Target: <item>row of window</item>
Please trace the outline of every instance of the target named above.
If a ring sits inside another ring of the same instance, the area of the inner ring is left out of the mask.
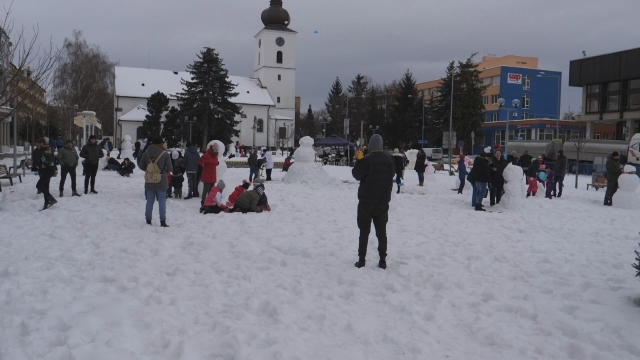
[[[519,129],[509,130],[509,141],[516,140],[552,140],[555,138],[556,134],[554,129]],[[577,130],[560,130],[558,134],[559,138],[565,141],[569,140],[573,136],[578,137],[582,136],[583,131]],[[494,143],[502,146],[506,145],[506,130],[500,130],[494,132]]]
[[[490,113],[486,115],[486,122],[495,122],[499,121],[498,116],[498,112],[493,112],[495,113]],[[536,115],[532,113],[524,112],[520,112],[520,120],[536,119]],[[517,120],[515,117],[510,114],[510,120]]]
[[[607,140],[611,139],[615,139],[615,133],[604,132],[602,133],[598,132],[594,132],[593,139],[603,139]]]
[[[490,78],[485,78],[481,79],[484,86],[499,86],[500,84],[500,76],[498,75],[499,76],[494,76]],[[525,75],[522,80],[523,84],[523,90],[530,90],[531,86],[531,76],[529,75]]]
[[[605,84],[587,85],[586,106],[586,113],[594,113],[602,111],[619,111],[624,109],[629,110],[640,110],[640,79],[636,79],[623,82],[613,82]],[[626,100],[623,105],[622,100]]]
[[[521,108],[524,109],[529,109],[530,107],[530,94],[525,92],[522,96]],[[495,94],[497,95],[491,95],[491,105],[497,105],[498,103],[499,95]],[[489,97],[487,96],[483,96],[483,104],[488,106],[489,102]]]

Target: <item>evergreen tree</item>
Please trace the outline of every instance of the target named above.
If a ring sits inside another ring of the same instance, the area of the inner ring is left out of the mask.
[[[633,267],[637,270],[636,277],[640,277],[640,252],[636,251],[635,250],[636,257],[636,261],[638,261],[638,264],[632,264]]]
[[[366,94],[365,117],[365,122],[363,128],[364,143],[366,143],[372,133],[369,128],[369,126],[375,127],[378,126],[382,128],[385,122],[385,116],[386,96],[385,91],[380,85],[373,85],[375,86],[370,86]]]
[[[318,122],[315,117],[311,105],[309,105],[307,112],[297,125],[296,134],[296,138],[299,139],[305,136],[309,136],[315,138],[319,132],[320,126],[318,126]]]
[[[358,73],[347,90],[349,98],[348,105],[349,131],[348,140],[353,140],[360,137],[360,127],[362,123],[364,127],[364,124],[366,116],[367,94],[370,82],[366,77]]]
[[[184,92],[177,94],[180,107],[180,116],[197,117],[197,122],[194,127],[194,131],[202,137],[202,148],[206,148],[210,136],[227,144],[232,142],[232,137],[240,136],[236,126],[241,122],[234,120],[241,112],[241,107],[230,101],[239,94],[233,91],[236,86],[228,79],[228,72],[224,67],[222,60],[214,49],[206,47],[197,55],[198,59],[186,69],[192,75],[191,81],[183,80]]]
[[[142,127],[144,138],[151,139],[162,136],[162,122],[164,117],[164,113],[169,110],[169,98],[162,92],[158,91],[150,96],[147,100],[147,109],[148,113],[145,117]]]
[[[416,142],[420,136],[415,135],[421,133],[422,119],[422,111],[415,80],[411,72],[407,70],[400,81],[398,88],[396,90],[389,108],[389,120],[386,125],[385,130],[386,137],[385,140],[389,147],[404,147]]]
[[[438,144],[442,142],[442,131],[449,131],[449,120],[451,112],[451,88],[452,76],[454,81],[453,96],[453,115],[452,119],[453,129],[456,133],[456,138],[451,139],[455,148],[458,140],[464,140],[466,144],[471,144],[471,132],[477,131],[484,121],[484,106],[482,98],[486,88],[479,79],[480,72],[472,58],[477,54],[473,54],[464,62],[458,62],[457,67],[454,61],[450,62],[447,68],[445,77],[441,79],[437,97],[429,102],[428,107],[429,120],[427,128],[429,132],[439,132],[439,139],[435,138]]]
[[[162,137],[165,141],[168,147],[180,147],[182,142],[186,139],[188,140],[188,130],[185,134],[184,123],[179,119],[181,119],[179,110],[176,107],[172,106],[165,115],[165,120],[163,124]]]
[[[329,93],[327,101],[325,103],[325,107],[328,114],[332,119],[330,124],[326,124],[326,136],[333,134],[344,135],[344,116],[345,104],[344,106],[345,96],[340,78],[336,77]]]

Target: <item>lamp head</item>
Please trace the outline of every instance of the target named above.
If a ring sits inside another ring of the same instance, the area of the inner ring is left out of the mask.
[[[505,102],[506,101],[502,98],[499,98],[498,101],[497,101],[500,107],[504,106]]]
[[[515,98],[512,102],[512,104],[514,108],[518,108],[520,104],[520,100],[516,99]]]

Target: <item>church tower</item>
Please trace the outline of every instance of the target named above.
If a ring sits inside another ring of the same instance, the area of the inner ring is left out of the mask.
[[[290,20],[289,13],[284,9],[282,0],[270,0],[270,7],[263,11],[261,17],[264,28],[255,35],[255,46],[254,77],[259,79],[271,96],[275,105],[270,111],[270,115],[284,117],[295,120],[295,112],[296,38],[297,32],[289,28]]]

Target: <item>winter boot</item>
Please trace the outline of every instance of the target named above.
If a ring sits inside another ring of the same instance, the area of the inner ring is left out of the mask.
[[[562,195],[562,193],[558,193],[557,197],[560,198]]]
[[[195,198],[199,198],[200,196],[199,191],[198,193],[197,191],[193,193],[193,197]]]
[[[146,220],[146,222],[148,225],[152,225],[152,221],[150,220]]]
[[[98,194],[98,192],[93,189],[90,191],[92,194]]]
[[[167,228],[169,227],[166,222],[165,220],[161,220],[161,227],[167,227]]]
[[[475,210],[476,211],[487,211],[480,205],[476,205]]]
[[[384,260],[380,260],[378,266],[379,268],[386,269],[387,265],[386,267],[386,261]]]
[[[84,194],[88,194],[88,191],[85,187]]]
[[[366,262],[366,261],[362,259],[360,260],[359,261],[355,263],[355,265],[357,268],[361,268],[365,266]]]
[[[187,197],[183,198],[186,200],[190,200],[189,199],[193,198],[193,194],[192,193],[188,193]]]
[[[59,197],[63,197],[63,190],[60,190]]]
[[[529,194],[528,192],[526,196],[527,198],[531,196],[530,192]]]
[[[57,200],[51,196],[48,201],[48,202],[50,205],[51,206],[57,204]]]
[[[73,191],[72,194],[72,196],[76,196],[78,197],[82,196],[76,191]]]

